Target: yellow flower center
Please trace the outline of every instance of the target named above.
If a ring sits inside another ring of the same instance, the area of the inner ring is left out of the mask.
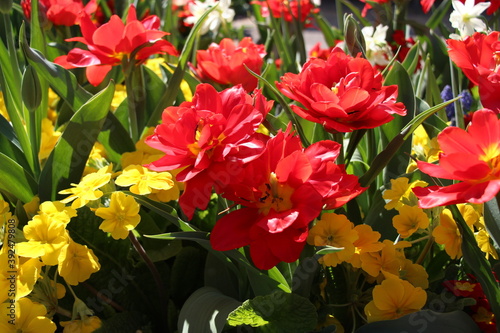
[[[201,134],[202,130],[205,125],[203,120],[201,120],[196,130],[195,135],[195,140],[192,144],[188,144],[187,148],[189,149],[192,154],[196,157],[200,152],[202,149],[206,149],[207,148],[202,148],[199,143],[200,137],[201,139]],[[211,155],[211,151],[221,142],[225,139],[225,137],[224,133],[222,133],[216,138],[211,138],[210,141],[206,142],[203,146],[208,148],[207,152],[209,156]],[[208,124],[208,126],[212,127],[213,125],[212,124]]]
[[[483,161],[486,162],[491,169],[491,172],[488,178],[493,179],[500,177],[500,144],[496,143],[493,143],[488,147],[484,150],[484,154],[479,158]]]
[[[267,215],[271,209],[277,212],[285,211],[292,208],[293,204],[291,201],[291,197],[294,191],[294,190],[290,185],[286,184],[281,184],[277,179],[276,174],[272,172],[269,178],[269,182],[261,185],[259,189],[261,190],[262,194],[257,205],[261,214]]]

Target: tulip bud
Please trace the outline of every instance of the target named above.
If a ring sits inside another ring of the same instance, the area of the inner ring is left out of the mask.
[[[4,14],[10,14],[11,10],[12,10],[13,0],[0,0],[0,12]]]
[[[41,102],[42,97],[41,86],[40,81],[36,72],[32,66],[28,65],[25,70],[22,81],[22,99],[25,105],[30,112],[34,112]]]

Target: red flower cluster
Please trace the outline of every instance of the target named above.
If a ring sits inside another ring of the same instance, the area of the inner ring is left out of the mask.
[[[128,13],[126,24],[116,15],[112,15],[109,22],[97,28],[92,22],[88,15],[83,15],[81,19],[81,29],[83,37],[75,37],[66,40],[80,42],[87,45],[88,50],[74,48],[66,55],[56,58],[54,62],[66,68],[85,67],[87,78],[92,85],[96,86],[101,83],[113,66],[121,64],[124,57],[129,57],[139,48],[135,56],[136,64],[140,64],[154,54],[171,54],[176,55],[177,51],[173,45],[162,38],[170,33],[158,30],[160,26],[160,18],[155,15],[150,15],[141,21],[137,19],[135,6],[130,6]]]
[[[469,274],[470,280],[448,280],[443,283],[444,286],[457,297],[465,297],[474,299],[476,301],[475,305],[469,307],[468,312],[481,330],[481,332],[488,333],[493,333],[497,332],[496,327],[496,320],[488,300],[481,286],[472,275]]]
[[[39,0],[39,10],[46,16],[49,21],[56,25],[72,26],[80,23],[81,16],[85,14],[91,15],[97,11],[97,4],[96,0],[90,0],[84,7],[82,0]],[[21,4],[24,14],[29,20],[31,16],[31,0],[22,0]]]
[[[338,208],[365,190],[360,186],[356,176],[346,174],[344,166],[334,164],[342,146],[334,141],[323,141],[316,143],[304,150],[297,136],[292,136],[289,128],[285,133],[281,132],[267,142],[266,150],[262,156],[246,165],[239,180],[226,187],[223,196],[245,207],[221,217],[211,232],[211,243],[214,249],[224,251],[249,245],[253,262],[259,269],[270,269],[281,261],[292,262],[297,260],[306,242],[309,223],[320,214],[321,210]]]
[[[316,7],[312,0],[291,0],[287,1],[277,0],[256,0],[251,3],[255,4],[260,5],[262,14],[265,17],[271,14],[273,17],[282,19],[288,22],[299,20],[301,22],[305,22],[309,24],[311,19],[311,13],[319,13],[319,8]]]
[[[243,87],[248,93],[257,87],[258,79],[251,75],[245,67],[260,75],[262,66],[264,62],[265,50],[265,46],[261,44],[255,44],[250,37],[245,37],[237,45],[232,39],[226,38],[222,39],[219,44],[213,43],[209,46],[208,50],[197,50],[197,66],[195,70],[202,80],[210,82],[211,81],[220,84],[233,86],[241,83]]]
[[[488,108],[500,113],[500,100],[498,97],[500,93],[500,32],[494,31],[486,35],[477,32],[463,40],[447,40],[450,58],[464,73],[469,79],[472,82],[478,86],[482,105],[486,108]]]
[[[267,136],[255,133],[272,106],[272,102],[268,102],[258,90],[253,97],[249,96],[240,85],[223,91],[219,93],[210,84],[199,84],[197,88],[192,102],[184,102],[179,107],[172,106],[164,110],[162,117],[162,124],[156,127],[154,134],[146,140],[147,144],[165,153],[164,157],[150,164],[148,168],[158,171],[172,170],[180,168],[184,168],[177,176],[177,180],[185,183],[185,189],[179,201],[180,205],[187,217],[191,219],[196,208],[206,209],[213,187],[219,192],[226,186],[234,181],[241,173],[243,164],[247,163],[260,156],[264,149]]]
[[[420,161],[417,162],[418,168],[423,172],[433,177],[457,180],[462,182],[447,186],[414,187],[413,191],[419,199],[419,207],[426,208],[462,203],[471,203],[478,204],[486,202],[493,198],[500,190],[500,121],[495,113],[491,110],[483,109],[473,113],[471,123],[466,131],[457,127],[448,127],[439,134],[437,139],[442,152],[439,157],[439,165]]]
[[[281,92],[288,97],[302,104],[302,106],[292,105],[293,111],[303,118],[323,125],[330,132],[350,132],[357,129],[364,129],[377,127],[392,120],[393,114],[406,115],[406,110],[403,104],[396,101],[399,89],[396,85],[382,86],[383,78],[379,71],[373,68],[369,61],[359,56],[354,58],[346,54],[339,48],[335,48],[326,60],[315,58],[311,59],[304,64],[302,71],[298,74],[286,73],[276,85]]]

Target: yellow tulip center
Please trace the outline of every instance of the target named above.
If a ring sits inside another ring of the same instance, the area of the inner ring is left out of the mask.
[[[269,182],[262,185],[259,188],[262,194],[257,205],[261,214],[267,215],[271,209],[277,212],[285,211],[292,208],[293,206],[291,199],[294,189],[290,185],[286,184],[279,183],[275,173],[273,171],[269,177]]]

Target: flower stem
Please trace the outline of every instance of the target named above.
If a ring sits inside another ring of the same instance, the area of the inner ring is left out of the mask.
[[[162,332],[168,332],[168,327],[167,323],[168,313],[167,304],[168,300],[168,296],[163,284],[160,274],[156,267],[132,231],[129,231],[129,238],[133,246],[146,264],[152,275],[157,287],[159,295],[160,307],[162,323]]]

